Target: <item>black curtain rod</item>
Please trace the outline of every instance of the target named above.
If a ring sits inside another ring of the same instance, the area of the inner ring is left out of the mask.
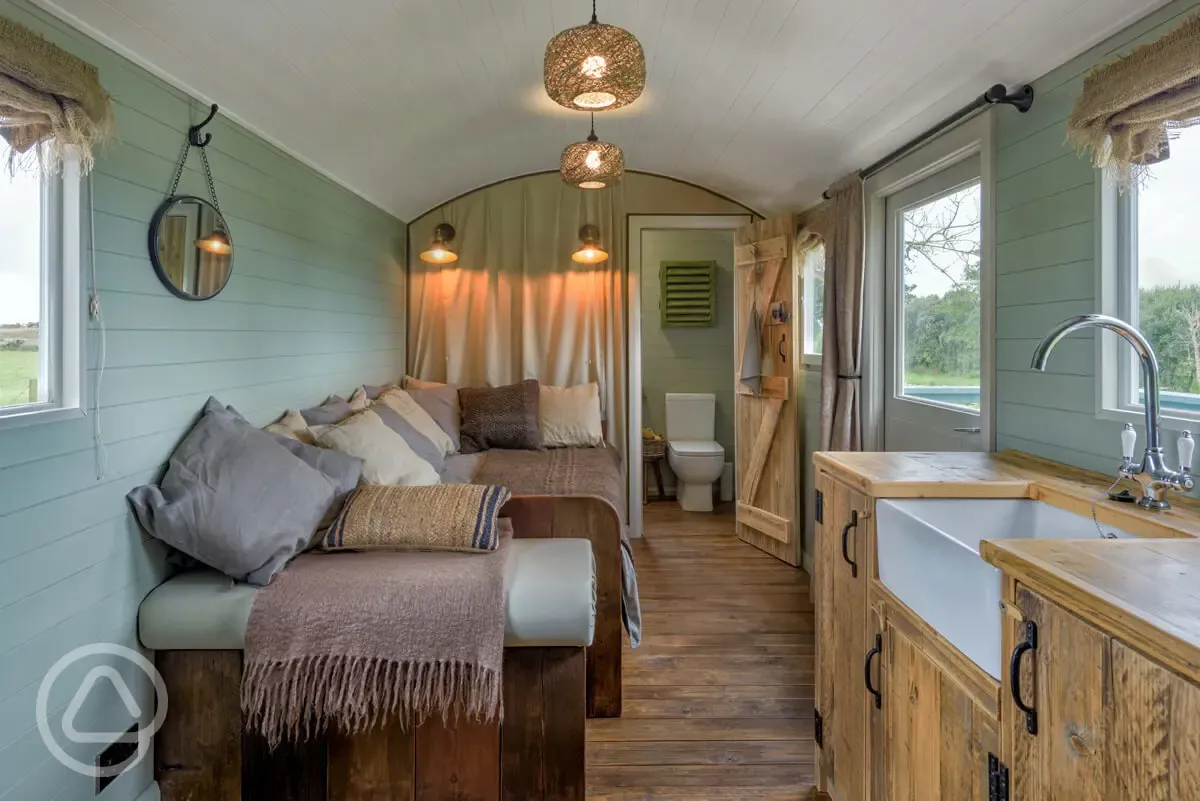
[[[934,138],[959,125],[982,110],[994,105],[1010,105],[1016,108],[1022,113],[1028,112],[1033,105],[1035,92],[1032,86],[1025,85],[1011,95],[1003,84],[996,84],[973,102],[941,121],[933,127],[859,172],[862,178],[866,179],[878,173]],[[827,200],[831,197],[827,191],[821,196]]]

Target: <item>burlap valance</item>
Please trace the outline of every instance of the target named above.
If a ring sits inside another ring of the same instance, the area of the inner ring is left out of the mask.
[[[1104,168],[1119,185],[1127,187],[1138,182],[1149,164],[1158,159],[1173,130],[1200,124],[1200,15],[1195,15],[1157,42],[1137,48],[1129,57],[1092,70],[1085,79],[1084,90],[1068,123],[1068,140],[1081,150],[1091,150],[1095,166]]]
[[[69,147],[78,148],[83,169],[88,171],[94,164],[92,148],[112,137],[114,129],[110,98],[100,84],[96,68],[70,54],[26,28],[0,16],[0,133],[12,147],[9,170],[21,167],[39,168],[47,175],[61,170],[63,155]]]

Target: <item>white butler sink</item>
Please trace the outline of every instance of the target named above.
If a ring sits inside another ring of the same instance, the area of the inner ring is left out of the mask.
[[[997,680],[1002,671],[1000,594],[1001,572],[981,559],[979,553],[981,540],[1026,539],[1094,539],[1100,537],[1093,520],[1038,501],[997,499],[915,499],[911,500],[882,500],[877,503],[877,535],[880,578],[889,590],[971,660]],[[1135,536],[1103,524],[1104,532],[1123,539]]]

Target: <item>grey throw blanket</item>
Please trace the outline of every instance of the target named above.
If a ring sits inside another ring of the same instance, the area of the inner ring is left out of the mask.
[[[247,727],[259,731],[273,747],[284,740],[303,741],[331,727],[351,735],[396,718],[410,726],[438,713],[445,719],[460,714],[491,721],[501,714],[501,679],[505,623],[505,570],[512,524],[503,520],[499,550],[488,554],[408,551],[301,555],[255,598],[247,629],[241,702]]]
[[[493,449],[486,452],[472,478],[473,482],[507,487],[516,495],[594,496],[606,501],[614,508],[621,523],[621,546],[623,574],[622,600],[623,618],[633,648],[641,643],[641,615],[634,558],[624,522],[623,477],[618,453],[613,448],[558,448],[539,451],[528,451]]]

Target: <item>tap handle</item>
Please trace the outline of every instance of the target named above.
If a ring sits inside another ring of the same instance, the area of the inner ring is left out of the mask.
[[[1178,451],[1182,473],[1190,473],[1195,446],[1195,442],[1190,432],[1186,430],[1181,433],[1178,442]]]
[[[1132,424],[1126,423],[1121,435],[1122,449],[1122,454],[1126,464],[1132,463],[1137,437],[1136,430]]]

